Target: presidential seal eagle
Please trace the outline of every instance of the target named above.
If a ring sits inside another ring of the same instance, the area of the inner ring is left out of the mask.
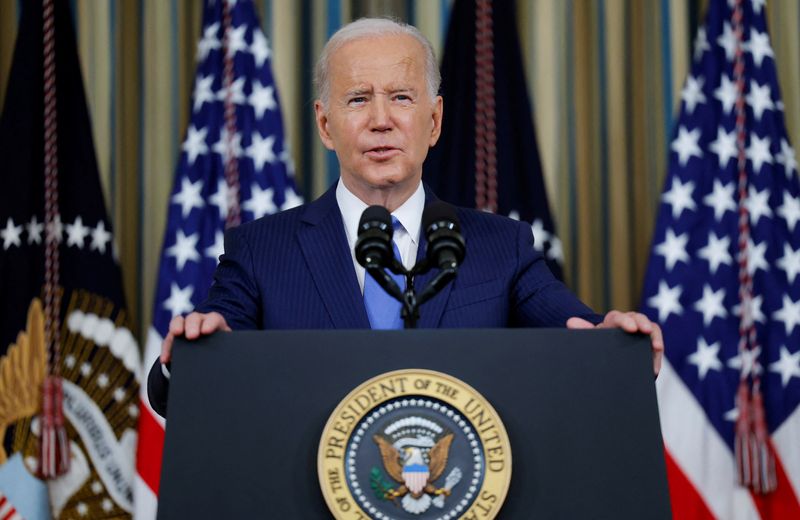
[[[450,491],[447,487],[437,488],[433,484],[443,473],[447,465],[449,452],[454,436],[452,432],[441,437],[429,451],[429,464],[425,462],[422,451],[418,446],[407,446],[400,450],[381,435],[372,436],[380,451],[384,467],[389,476],[401,485],[396,489],[390,489],[385,494],[385,499],[406,498],[408,494],[416,502],[423,498],[428,498],[419,504],[421,511],[425,511],[430,503],[430,495],[450,495]],[[403,500],[405,507],[408,500]]]

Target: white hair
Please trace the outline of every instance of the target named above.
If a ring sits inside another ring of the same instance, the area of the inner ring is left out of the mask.
[[[432,101],[438,93],[441,81],[441,77],[433,47],[426,37],[415,27],[389,18],[361,18],[344,26],[334,33],[324,46],[316,65],[314,73],[314,84],[323,106],[327,106],[330,93],[330,57],[338,49],[347,43],[360,39],[393,35],[407,35],[413,37],[422,45],[425,52],[425,75],[427,90]]]

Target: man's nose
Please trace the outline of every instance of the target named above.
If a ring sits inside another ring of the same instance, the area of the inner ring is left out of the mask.
[[[375,97],[371,106],[371,131],[380,132],[390,131],[393,127],[388,96],[380,96],[375,96]]]

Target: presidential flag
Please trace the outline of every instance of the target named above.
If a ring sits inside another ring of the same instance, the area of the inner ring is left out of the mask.
[[[514,2],[486,0],[456,0],[451,14],[441,69],[442,81],[441,92],[445,101],[442,134],[437,144],[431,149],[423,168],[423,178],[442,199],[461,206],[472,207],[505,215],[531,223],[534,237],[534,247],[544,255],[550,268],[558,278],[562,278],[563,252],[549,208],[539,157],[516,25]]]
[[[673,509],[676,518],[800,518],[800,237],[800,181],[795,153],[788,141],[773,52],[770,45],[763,0],[713,0],[696,38],[691,72],[681,92],[681,111],[670,147],[669,163],[644,288],[643,311],[663,326],[667,356],[657,386]]]
[[[125,518],[133,511],[133,474],[139,409],[140,359],[138,347],[130,330],[110,222],[104,205],[69,7],[67,0],[23,1],[20,24],[0,126],[0,352],[0,518]]]
[[[298,205],[302,202],[295,189],[293,163],[285,141],[278,96],[271,70],[271,50],[259,24],[253,3],[249,0],[209,0],[205,3],[201,38],[197,47],[197,70],[191,104],[191,116],[177,167],[170,203],[158,277],[152,326],[148,332],[144,368],[148,371],[159,354],[162,340],[173,317],[187,313],[206,298],[214,270],[223,251],[223,232],[228,227]],[[156,511],[165,423],[151,408],[143,391],[139,450],[137,456],[136,517],[153,518]]]

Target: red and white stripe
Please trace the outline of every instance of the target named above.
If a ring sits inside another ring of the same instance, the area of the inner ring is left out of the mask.
[[[136,474],[134,484],[134,518],[138,520],[154,519],[156,515],[165,429],[165,421],[151,407],[147,396],[146,381],[147,373],[160,353],[162,338],[155,329],[151,327],[148,334],[143,362],[143,383],[140,388],[140,412],[138,445],[136,463]]]
[[[747,489],[737,484],[734,454],[707,418],[703,409],[666,359],[656,383],[662,432],[666,448],[668,478],[674,518],[687,519],[792,519],[800,517],[800,409],[796,410],[772,436],[772,445],[776,452],[777,490],[766,495],[754,495]]]
[[[0,520],[24,520],[22,516],[17,512],[15,508],[7,498],[1,491],[0,493]]]

